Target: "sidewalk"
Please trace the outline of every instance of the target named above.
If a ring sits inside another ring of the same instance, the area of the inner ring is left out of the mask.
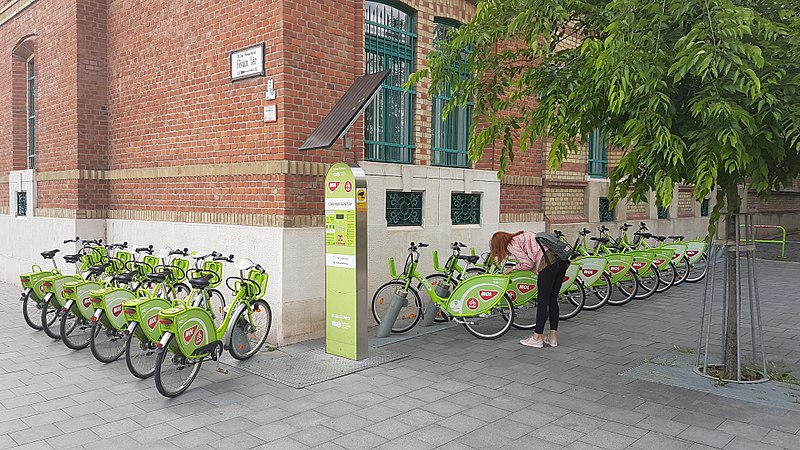
[[[676,287],[662,294],[621,307],[607,306],[596,312],[585,311],[560,326],[559,348],[532,349],[517,344],[527,333],[515,329],[497,341],[478,341],[459,326],[382,347],[412,356],[299,390],[234,369],[227,374],[215,373],[213,364],[204,364],[199,377],[185,394],[173,400],[160,397],[151,380],[137,380],[130,375],[122,360],[104,366],[93,359],[88,349],[74,352],[27,327],[22,320],[17,287],[0,283],[0,311],[11,325],[0,330],[0,448],[165,448],[395,448],[399,449],[534,448],[745,449],[800,448],[800,403],[783,409],[619,375],[667,353],[697,348],[703,283]],[[768,361],[781,361],[800,378],[800,313],[796,284],[800,263],[759,260],[759,284]]]

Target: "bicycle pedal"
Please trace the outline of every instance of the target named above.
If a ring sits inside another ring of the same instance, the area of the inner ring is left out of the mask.
[[[216,369],[217,372],[220,373],[227,374],[229,373],[228,369],[227,369],[220,367],[220,363],[218,362]]]

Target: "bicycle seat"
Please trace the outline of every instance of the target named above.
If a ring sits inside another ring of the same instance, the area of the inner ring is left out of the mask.
[[[665,241],[668,238],[665,236],[657,235],[659,236],[654,236],[652,237],[661,242]]]
[[[41,252],[41,256],[45,259],[53,259],[56,253],[57,253],[61,250],[57,249],[53,249],[55,250],[52,250]]]
[[[646,238],[650,238],[654,236],[651,233],[635,232],[634,235],[638,235],[643,237]]]
[[[464,260],[470,263],[470,264],[474,264],[478,262],[480,260],[480,256],[474,255],[460,255],[456,258],[459,259]]]
[[[686,237],[682,235],[675,235],[673,236],[667,236],[668,238],[676,240],[682,240]]]
[[[604,237],[590,237],[590,240],[596,241],[600,242],[604,244],[608,244],[610,241],[608,238]]]
[[[163,282],[167,277],[169,275],[168,273],[160,272],[156,273],[155,272],[147,274],[148,279],[154,282],[159,283]]]
[[[136,271],[129,271],[131,272],[126,272],[118,274],[113,277],[113,281],[117,282],[118,283],[126,284],[130,283],[133,279],[133,278],[136,273]]]
[[[187,280],[190,285],[195,289],[207,289],[210,284],[213,275],[209,274],[196,278],[188,278]]]
[[[65,255],[63,256],[64,260],[68,263],[75,263],[79,261],[81,256],[82,255],[76,254],[73,254],[69,255]]]
[[[105,270],[107,268],[108,264],[103,264],[101,265],[96,265],[90,266],[88,270],[90,274],[94,275],[98,275],[102,274]]]

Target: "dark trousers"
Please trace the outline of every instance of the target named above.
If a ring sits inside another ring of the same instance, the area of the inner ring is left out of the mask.
[[[558,327],[559,315],[558,296],[569,262],[558,261],[544,268],[538,275],[538,298],[537,305],[536,322],[534,331],[538,334],[543,334],[545,323],[549,317],[551,331],[556,331]]]

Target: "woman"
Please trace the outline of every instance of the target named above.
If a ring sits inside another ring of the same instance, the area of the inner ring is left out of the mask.
[[[523,345],[538,348],[542,348],[545,343],[552,347],[557,347],[557,332],[559,316],[559,310],[557,298],[569,263],[558,260],[552,252],[543,248],[536,240],[536,233],[525,231],[510,233],[500,231],[493,235],[490,242],[491,256],[500,265],[510,253],[517,261],[515,268],[506,270],[505,273],[509,273],[513,270],[530,270],[538,274],[538,295],[536,321],[533,336],[519,341]],[[545,323],[549,317],[550,333],[548,337],[542,339]]]

